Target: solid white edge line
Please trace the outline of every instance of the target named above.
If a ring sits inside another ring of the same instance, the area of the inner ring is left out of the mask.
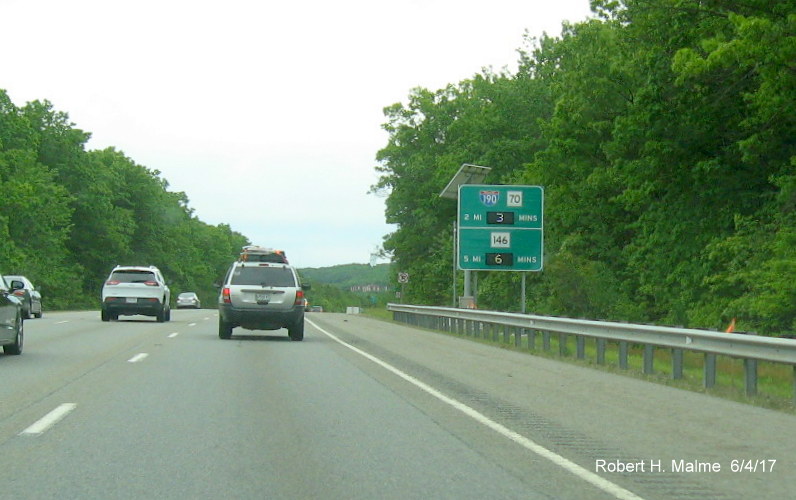
[[[60,405],[20,433],[22,435],[39,435],[43,433],[54,425],[75,409],[77,405],[74,403],[65,403]]]
[[[308,323],[339,344],[359,354],[431,395],[505,437],[577,476],[581,479],[589,483],[621,500],[643,500],[643,498],[561,456],[550,450],[494,421],[463,403],[448,396],[419,380],[372,355],[342,340],[319,326],[307,318]]]
[[[135,363],[141,361],[147,357],[148,357],[148,353],[139,353],[134,356],[127,361],[130,363]]]

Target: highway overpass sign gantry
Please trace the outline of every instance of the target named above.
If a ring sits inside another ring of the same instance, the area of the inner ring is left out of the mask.
[[[458,268],[464,270],[521,271],[538,271],[542,270],[543,248],[543,188],[539,186],[507,185],[464,185],[459,186],[458,207]]]

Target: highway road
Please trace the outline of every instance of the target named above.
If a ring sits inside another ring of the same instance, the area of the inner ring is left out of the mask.
[[[359,316],[323,313],[308,313],[304,342],[290,342],[286,331],[258,332],[235,329],[232,340],[219,340],[215,310],[173,310],[171,322],[159,323],[145,317],[124,317],[118,322],[101,323],[99,312],[46,312],[44,318],[25,321],[25,348],[22,356],[0,356],[0,499],[234,499],[682,499],[789,498],[796,489],[796,417],[486,345]]]

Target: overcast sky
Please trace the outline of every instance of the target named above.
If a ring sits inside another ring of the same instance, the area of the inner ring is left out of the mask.
[[[139,164],[160,171],[172,191],[185,191],[198,218],[209,224],[227,223],[257,244],[285,249],[292,263],[303,268],[367,262],[392,228],[384,222],[384,200],[367,192],[377,180],[375,154],[387,144],[383,107],[405,101],[415,86],[435,90],[474,76],[485,67],[514,71],[525,33],[559,35],[562,21],[578,22],[590,16],[589,0],[303,0],[274,2],[267,0],[0,0],[2,63],[0,67],[0,86],[18,107],[35,99],[51,101],[57,111],[66,112],[76,127],[93,134],[87,149],[117,148]]]

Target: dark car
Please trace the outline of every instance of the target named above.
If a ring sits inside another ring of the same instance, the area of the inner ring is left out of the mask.
[[[4,281],[0,279],[0,343],[3,347],[4,353],[8,355],[17,355],[21,354],[23,346],[23,315],[21,303],[18,297],[14,295],[12,290],[7,287]],[[15,285],[19,286],[21,282],[15,279]]]
[[[37,318],[41,318],[43,314],[42,309],[42,298],[40,293],[29,279],[24,276],[18,275],[4,275],[6,285],[21,302],[23,318],[30,319],[33,315]]]

